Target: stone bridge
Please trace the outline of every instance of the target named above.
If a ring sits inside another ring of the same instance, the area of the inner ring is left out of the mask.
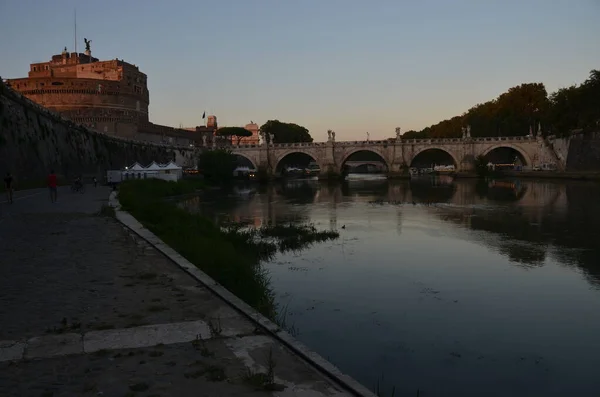
[[[387,166],[390,175],[401,173],[404,167],[413,165],[419,155],[429,150],[438,149],[448,154],[452,158],[457,171],[468,172],[474,170],[474,161],[477,156],[486,155],[499,148],[510,148],[516,151],[525,167],[531,167],[546,163],[555,164],[559,170],[564,170],[566,159],[554,149],[554,137],[545,138],[538,134],[535,136],[493,137],[472,137],[441,139],[395,139],[375,141],[335,141],[308,143],[291,143],[232,146],[232,152],[246,158],[256,167],[264,167],[271,173],[276,173],[282,160],[287,156],[294,153],[303,153],[311,157],[321,168],[321,173],[341,173],[343,167],[353,154],[365,151],[377,154]]]

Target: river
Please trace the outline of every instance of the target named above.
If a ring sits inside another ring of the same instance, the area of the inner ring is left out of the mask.
[[[383,396],[415,396],[418,389],[421,396],[536,396],[597,395],[600,385],[600,184],[581,182],[560,182],[521,180],[492,181],[423,179],[415,182],[366,179],[334,185],[301,179],[259,188],[241,187],[229,195],[205,195],[186,204],[217,220],[247,221],[257,226],[271,222],[313,222],[319,229],[338,229],[341,238],[294,253],[281,254],[267,265],[279,307],[285,308],[287,324],[298,339],[369,388],[378,388]]]

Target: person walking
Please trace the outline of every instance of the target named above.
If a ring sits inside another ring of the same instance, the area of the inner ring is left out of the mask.
[[[5,175],[4,181],[5,187],[7,194],[8,203],[11,204],[13,203],[13,178],[10,172],[7,172],[6,177]]]
[[[57,200],[57,177],[53,170],[51,170],[49,176],[48,174],[47,182],[50,194],[50,198],[52,203],[55,203]]]

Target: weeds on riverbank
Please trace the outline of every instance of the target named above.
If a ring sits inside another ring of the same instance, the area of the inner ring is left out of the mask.
[[[172,201],[164,200],[169,197],[190,194],[203,187],[202,181],[191,181],[169,182],[155,179],[128,181],[122,183],[119,190],[119,200],[123,209],[130,213],[161,239],[215,280],[271,320],[278,321],[273,293],[270,288],[268,273],[259,263],[263,260],[271,260],[277,251],[298,250],[313,243],[337,238],[339,234],[334,231],[319,231],[312,225],[282,225],[266,226],[256,229],[240,224],[216,225],[207,218],[179,207]]]
[[[322,242],[335,239],[339,237],[338,231],[319,231],[312,225],[292,225],[294,224],[284,225],[283,224],[264,226],[257,230],[258,235],[263,238],[271,238],[276,240],[280,251],[293,251],[305,248],[309,245],[318,242]]]
[[[267,274],[260,265],[260,261],[269,253],[273,254],[275,250],[263,244],[253,244],[249,236],[242,232],[224,231],[203,216],[189,212],[164,199],[171,196],[193,193],[198,187],[198,183],[172,182],[157,180],[141,180],[122,182],[119,191],[119,200],[123,209],[130,213],[166,243],[226,288],[270,319],[275,319],[275,306],[273,294],[269,287]]]

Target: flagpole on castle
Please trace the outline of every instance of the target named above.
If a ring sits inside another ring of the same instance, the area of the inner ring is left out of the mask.
[[[77,34],[76,17],[76,7],[74,10],[74,48],[76,54],[77,52]]]

